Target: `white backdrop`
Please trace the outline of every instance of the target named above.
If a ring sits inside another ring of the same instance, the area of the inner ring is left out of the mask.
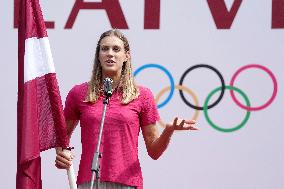
[[[257,64],[269,69],[277,80],[278,90],[275,98],[268,106],[258,111],[248,111],[241,108],[233,101],[227,89],[220,103],[208,111],[210,119],[221,128],[233,128],[242,122],[248,112],[250,112],[250,117],[241,129],[231,132],[223,132],[212,128],[204,116],[204,111],[200,111],[197,120],[200,130],[195,132],[181,132],[175,133],[168,149],[160,159],[154,162],[147,154],[142,136],[139,140],[139,156],[144,177],[144,185],[146,189],[168,188],[193,189],[256,189],[280,189],[284,188],[283,114],[281,109],[284,105],[283,96],[284,69],[283,58],[284,28],[272,28],[272,0],[243,1],[240,6],[231,26],[226,29],[217,29],[207,1],[203,0],[199,1],[178,0],[172,1],[161,1],[160,10],[160,27],[156,29],[144,29],[144,1],[140,0],[133,1],[119,0],[120,4],[129,28],[121,30],[129,39],[132,52],[132,61],[135,70],[144,65],[151,64],[157,64],[167,69],[173,78],[174,84],[178,85],[182,75],[189,67],[200,64],[206,64],[214,67],[222,74],[226,85],[230,85],[230,80],[239,68],[251,64]],[[80,10],[72,29],[63,29],[66,23],[75,1],[65,0],[40,0],[45,20],[54,21],[55,27],[48,32],[63,101],[73,85],[86,81],[90,78],[92,63],[95,49],[98,38],[101,33],[112,28],[105,10]],[[1,149],[0,161],[2,188],[15,188],[16,160],[16,112],[17,90],[17,29],[13,28],[14,11],[13,9],[14,1],[0,1],[0,13],[1,17],[0,28],[1,72],[0,76],[2,87],[0,95],[1,103],[0,109],[2,126],[0,135]],[[248,97],[252,107],[258,107],[266,103],[273,94],[274,86],[271,78],[264,70],[251,68],[241,72],[237,77],[234,85],[243,91]],[[213,89],[220,86],[220,81],[216,73],[209,69],[199,68],[188,73],[182,84],[196,94],[200,106],[203,106],[205,99]],[[54,163],[54,149],[42,153],[42,172],[43,188],[68,188],[66,172],[55,168]],[[171,121],[176,115],[186,118],[191,118],[197,112],[184,103],[178,91],[174,90],[172,98],[159,110],[161,117],[164,121]],[[136,78],[137,82],[152,89],[155,96],[164,88],[170,85],[168,77],[162,70],[155,68],[147,68],[139,73]],[[79,126],[75,132],[71,142],[75,149],[76,158],[74,164],[77,171],[80,157],[80,131]],[[230,10],[234,0],[225,0],[226,6]],[[167,99],[169,91],[164,93],[158,104]],[[194,105],[192,97],[184,91],[186,99]],[[218,92],[210,99],[209,104],[218,98]],[[242,96],[236,95],[239,102],[244,103]],[[279,20],[284,23],[284,16]],[[102,2],[89,0],[88,2]]]

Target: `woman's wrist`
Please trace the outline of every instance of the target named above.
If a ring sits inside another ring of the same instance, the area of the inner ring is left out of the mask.
[[[174,132],[174,127],[169,125],[166,125],[165,129],[164,129],[163,133],[168,136],[171,137]]]
[[[55,147],[56,153],[57,154],[63,150],[62,147]]]

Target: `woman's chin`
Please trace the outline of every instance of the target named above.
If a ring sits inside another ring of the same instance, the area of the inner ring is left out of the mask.
[[[118,75],[116,74],[120,73],[118,69],[110,68],[105,68],[107,69],[103,69],[103,75],[107,76],[105,77],[109,76]]]

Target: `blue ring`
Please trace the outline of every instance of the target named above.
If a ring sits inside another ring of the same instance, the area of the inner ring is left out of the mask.
[[[160,65],[156,64],[146,64],[140,67],[136,70],[135,69],[134,76],[134,77],[141,71],[147,68],[157,68],[164,72],[168,77],[170,81],[170,91],[169,95],[162,103],[157,105],[158,109],[161,108],[167,104],[173,96],[174,90],[175,89],[174,84],[174,80],[172,76],[168,70],[164,67]]]

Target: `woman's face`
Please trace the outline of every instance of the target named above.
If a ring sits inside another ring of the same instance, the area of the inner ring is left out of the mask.
[[[102,71],[104,76],[116,76],[120,77],[123,64],[130,56],[129,52],[126,52],[124,48],[124,44],[122,40],[119,38],[115,36],[106,36],[101,40],[100,44],[99,57],[98,57],[102,67]]]

